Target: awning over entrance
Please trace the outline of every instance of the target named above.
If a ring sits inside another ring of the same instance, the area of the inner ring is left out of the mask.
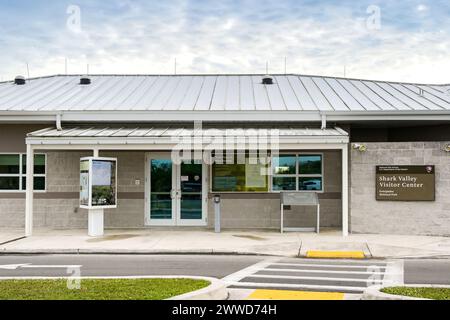
[[[348,133],[338,127],[322,129],[318,128],[282,127],[236,127],[202,128],[166,127],[78,127],[64,128],[60,130],[56,128],[49,128],[29,133],[27,136],[27,144],[40,145],[44,144],[49,145],[55,144],[62,145],[82,145],[89,144],[109,146],[114,145],[128,145],[132,146],[145,145],[154,145],[171,147],[179,140],[190,137],[203,137],[206,143],[214,138],[221,137],[230,139],[237,139],[257,137],[262,137],[266,136],[269,141],[272,137],[276,137],[281,145],[311,144],[340,144],[349,142]]]

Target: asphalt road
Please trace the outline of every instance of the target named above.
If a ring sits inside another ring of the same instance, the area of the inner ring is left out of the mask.
[[[404,260],[404,282],[407,284],[437,284],[450,285],[450,259],[429,259],[425,260]]]
[[[245,268],[262,260],[262,257],[250,256],[193,255],[62,255],[4,256],[0,255],[0,277],[27,276],[65,276],[67,269],[63,266],[74,265],[81,265],[81,276],[135,276],[158,275],[180,275],[205,276],[221,278]],[[35,268],[19,267],[16,269],[3,269],[2,267],[14,264],[26,264],[29,263]],[[62,266],[60,269],[56,266]],[[37,266],[45,266],[40,268]]]
[[[81,266],[81,276],[134,276],[157,275],[186,275],[209,276],[219,278],[224,278],[256,264],[264,264],[267,257],[249,256],[200,255],[50,255],[10,256],[0,255],[0,277],[37,276],[67,276],[67,266]],[[303,277],[323,277],[328,275],[321,273],[324,267],[320,265],[331,264],[360,265],[364,262],[350,261],[337,261],[333,262],[321,260],[295,259],[284,259],[277,265],[263,267],[258,271],[253,270],[253,274],[259,275],[258,280],[266,279],[265,275],[280,275],[286,277],[296,277],[306,283],[316,283],[313,281],[303,281]],[[450,259],[430,259],[426,260],[404,260],[404,279],[407,284],[421,283],[426,284],[450,284]],[[335,272],[333,278],[347,277],[353,279],[365,277],[357,272],[350,272],[346,276],[345,271],[355,271],[355,266],[348,268],[344,267],[324,266]],[[382,264],[384,261],[363,261],[368,265]],[[272,282],[271,277],[267,279],[262,281]],[[313,270],[317,266],[318,270]],[[275,269],[280,267],[280,271]],[[283,268],[291,270],[281,270]]]

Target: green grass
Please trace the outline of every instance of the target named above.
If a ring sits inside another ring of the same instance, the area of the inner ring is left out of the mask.
[[[55,280],[5,280],[0,281],[0,300],[161,300],[203,288],[211,284],[207,281],[190,279],[86,279],[82,280],[80,289],[71,290],[67,288],[67,280],[63,279]]]
[[[437,300],[450,300],[450,288],[430,288],[408,287],[391,287],[389,288],[385,288],[381,290],[383,293],[396,295],[400,295],[418,298],[423,298]]]

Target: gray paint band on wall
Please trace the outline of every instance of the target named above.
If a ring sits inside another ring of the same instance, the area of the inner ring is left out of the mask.
[[[47,192],[45,193],[35,193],[34,197],[37,199],[79,199],[79,193],[75,192]],[[118,199],[144,199],[146,195],[142,192],[118,192]],[[25,193],[21,192],[14,193],[0,193],[0,199],[25,199]]]

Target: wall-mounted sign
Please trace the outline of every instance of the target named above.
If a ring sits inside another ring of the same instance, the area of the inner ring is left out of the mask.
[[[435,201],[435,166],[431,165],[425,166],[376,166],[376,200],[381,201]]]
[[[113,158],[104,158],[88,157],[80,159],[80,207],[88,209],[96,209],[117,208],[117,159]]]

